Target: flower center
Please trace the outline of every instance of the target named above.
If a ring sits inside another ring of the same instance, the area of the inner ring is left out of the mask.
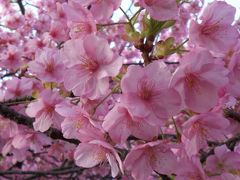
[[[82,66],[87,70],[92,73],[97,71],[97,70],[99,67],[99,65],[97,61],[95,61],[92,59],[86,58],[88,59],[82,59]]]
[[[187,73],[185,77],[185,82],[190,90],[195,90],[193,89],[197,90],[198,88],[198,81],[199,81],[196,75],[192,73]]]
[[[155,85],[153,81],[148,81],[150,80],[142,79],[144,80],[140,80],[140,82],[138,84],[138,95],[142,100],[146,101],[150,101],[154,95],[154,94],[153,90]]]
[[[219,28],[218,24],[217,23],[212,25],[207,25],[205,26],[201,29],[201,33],[204,35],[209,35],[215,33]]]

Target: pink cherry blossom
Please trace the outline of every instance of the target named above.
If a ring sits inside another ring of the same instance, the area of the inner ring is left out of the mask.
[[[106,40],[101,38],[94,35],[88,35],[82,41],[81,39],[71,40],[68,45],[72,47],[70,52],[66,52],[66,56],[71,57],[73,52],[75,56],[76,62],[75,60],[76,65],[66,70],[64,77],[64,84],[67,90],[72,90],[76,96],[86,97],[92,100],[100,97],[107,93],[109,86],[109,77],[117,75],[121,67],[122,63],[122,58],[114,54],[111,50]]]
[[[39,99],[38,100],[38,101],[30,103],[27,108],[26,110],[26,114],[31,117],[35,117],[35,121],[33,124],[35,130],[38,131],[44,132],[48,130],[53,123],[60,124],[62,120],[62,118],[55,110],[55,106],[60,103],[61,103],[62,99],[58,94],[57,92],[52,92],[52,91],[48,89],[49,90],[44,90],[42,91]]]
[[[111,139],[120,144],[126,143],[125,142],[130,135],[132,135],[138,138],[146,140],[151,140],[153,137],[158,136],[160,129],[159,131],[160,128],[156,126],[152,126],[147,123],[142,119],[138,118],[133,118],[130,113],[124,105],[118,104],[120,105],[115,105],[115,107],[106,115],[104,120],[103,127],[109,134],[111,138]]]
[[[220,59],[214,58],[208,51],[204,50],[195,50],[185,55],[180,61],[181,63],[174,73],[171,82],[171,86],[176,87],[181,94],[185,103],[187,107],[196,112],[204,112],[208,111],[216,105],[218,100],[218,93],[221,88],[228,84],[228,80],[228,76],[227,78],[228,70],[224,66]]]
[[[127,72],[123,78],[121,82],[121,86],[123,94],[122,100],[126,105],[133,117],[143,118],[146,122],[152,125],[163,125],[166,120],[179,111],[181,104],[181,100],[180,96],[174,88],[169,88],[168,86],[171,76],[170,72],[167,70],[166,66],[162,63],[154,62],[143,68],[136,66],[130,66]]]
[[[239,153],[230,151],[226,146],[227,145],[222,145],[224,146],[216,147],[214,150],[214,155],[209,156],[207,159],[205,168],[207,169],[205,170],[211,174],[232,173],[234,174],[240,171],[240,161],[239,157],[240,157]]]
[[[148,178],[148,176],[150,176],[153,171],[157,171],[159,173],[165,174],[169,174],[173,173],[173,172],[176,167],[177,163],[177,159],[175,155],[173,153],[170,148],[171,146],[166,143],[167,142],[161,141],[154,141],[156,142],[151,142],[141,145],[139,145],[132,149],[128,154],[124,162],[125,169],[131,172],[132,177],[139,180],[144,180]]]
[[[96,19],[97,21],[101,21],[108,20],[110,18],[113,13],[113,11],[117,9],[120,5],[122,1],[123,0],[80,0],[80,1],[84,6],[89,7],[90,7],[90,11],[93,15],[95,20]],[[74,0],[72,1],[76,1],[78,0]]]
[[[59,62],[59,53],[57,50],[49,49],[45,49],[36,54],[36,57],[35,61],[31,61],[29,64],[29,71],[35,75],[36,75],[42,80],[46,82],[62,82],[63,80],[64,65],[63,64],[60,60]]]
[[[149,11],[150,16],[154,18],[156,20],[163,21],[177,19],[178,11],[178,9],[177,4],[175,0],[139,0],[140,5],[147,10],[148,13]]]
[[[194,155],[198,153],[201,148],[203,148],[207,147],[207,140],[212,141],[222,140],[226,137],[223,135],[227,134],[227,129],[230,124],[228,120],[215,113],[210,112],[205,114],[196,115],[187,120],[183,125],[183,135],[182,140],[186,147],[188,154]]]
[[[100,140],[104,140],[104,135],[99,129],[95,127],[87,112],[84,111],[83,108],[74,106],[72,107],[68,107],[67,105],[61,104],[56,105],[56,110],[61,116],[65,117],[65,118],[61,124],[61,127],[63,134],[64,137],[69,139],[73,138],[74,139],[78,139],[82,142],[88,142],[96,139]]]
[[[87,168],[90,168],[95,166],[107,160],[109,163],[111,167],[111,171],[112,177],[116,177],[118,175],[119,171],[119,170],[123,173],[122,163],[120,158],[119,156],[113,147],[109,144],[103,141],[98,140],[94,140],[87,143],[81,143],[77,148],[74,154],[75,163],[79,166]]]
[[[6,82],[7,91],[5,92],[4,97],[5,100],[13,98],[22,97],[29,95],[31,95],[32,90],[33,86],[33,82],[30,79],[24,78],[21,79],[14,77],[12,79]]]
[[[64,3],[62,6],[63,6],[63,9],[66,14],[68,22],[68,26],[70,29],[70,37],[73,38],[81,38],[89,34],[96,32],[96,25],[93,19],[93,17],[91,13],[86,9],[82,6],[80,2],[70,1],[69,4]]]
[[[188,159],[180,159],[180,161],[178,165],[178,168],[176,168],[176,175],[178,175],[174,178],[177,180],[208,180],[208,179],[203,169],[201,164],[200,163],[199,159],[197,157],[193,156],[192,158]]]
[[[21,65],[22,64],[21,59],[21,51],[20,53],[19,49],[12,45],[9,45],[7,50],[3,53],[1,53],[0,61],[0,65],[7,68],[14,69],[19,68]]]
[[[237,31],[236,27],[235,27],[231,25],[234,19],[235,14],[236,10],[235,8],[222,1],[214,1],[214,2],[208,5],[200,18],[201,19],[201,23],[199,24],[198,22],[194,21],[191,22],[189,32],[191,42],[201,47],[203,47],[216,52],[226,51],[235,44],[236,44],[238,37],[239,39],[239,34]]]

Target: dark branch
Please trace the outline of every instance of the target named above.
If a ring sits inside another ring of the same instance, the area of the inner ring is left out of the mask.
[[[22,0],[17,0],[17,3],[19,7],[22,14],[23,16],[25,13],[25,8],[22,2]]]
[[[24,125],[28,127],[33,129],[33,126],[34,118],[31,118],[27,116],[21,114],[17,112],[13,109],[10,108],[2,103],[0,103],[0,115],[13,121],[17,123],[18,124]],[[73,139],[68,139],[64,138],[62,132],[57,129],[54,128],[50,128],[49,130],[45,132],[46,135],[53,139],[57,140],[61,140],[74,144],[78,145],[80,142],[79,140]]]
[[[228,108],[224,110],[224,115],[226,118],[230,118],[240,123],[240,114],[239,113],[234,111],[233,109],[229,108]]]

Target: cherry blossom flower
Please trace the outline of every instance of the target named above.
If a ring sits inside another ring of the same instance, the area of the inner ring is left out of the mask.
[[[235,27],[231,25],[234,20],[236,9],[225,2],[221,1],[214,1],[214,2],[208,5],[200,18],[201,19],[201,23],[199,24],[198,22],[194,21],[191,22],[189,31],[190,41],[193,43],[201,47],[203,47],[216,52],[226,51],[234,45],[239,37],[239,33]]]
[[[227,78],[228,71],[220,60],[213,57],[208,51],[204,50],[196,50],[187,54],[180,60],[181,64],[176,70],[173,75],[171,82],[171,86],[176,87],[181,94],[186,105],[189,108],[195,112],[204,112],[208,111],[216,105],[218,101],[218,93],[220,89],[227,85],[228,81],[228,76]]]
[[[133,148],[128,154],[125,160],[124,161],[124,166],[126,170],[130,171],[132,176],[136,179],[140,180],[144,180],[148,178],[151,174],[153,171],[157,171],[159,173],[164,174],[168,174],[168,175],[172,173],[176,167],[177,163],[177,159],[175,155],[173,153],[170,148],[171,146],[165,142],[163,141],[154,141],[156,142],[151,142],[141,145],[139,145]]]
[[[46,82],[62,82],[63,80],[64,64],[60,61],[59,60],[59,53],[57,50],[45,48],[45,49],[36,54],[36,58],[35,61],[31,61],[29,64],[29,71],[32,73],[37,75],[37,77]]]
[[[215,113],[209,112],[209,113],[197,115],[193,116],[189,119],[183,124],[183,133],[182,140],[186,147],[186,150],[188,154],[193,155],[197,154],[201,148],[203,148],[207,147],[207,140],[212,141],[222,140],[226,137],[223,135],[227,134],[227,129],[230,124],[228,120]]]
[[[82,142],[88,142],[92,140],[98,139],[99,140],[104,140],[104,135],[99,129],[94,126],[94,124],[90,118],[89,114],[82,109],[84,108],[74,106],[72,107],[66,106],[68,105],[61,103],[63,104],[59,104],[56,106],[56,110],[61,116],[65,117],[65,118],[61,124],[61,127],[63,134],[64,137],[69,139],[73,138],[74,139],[78,139]]]
[[[75,55],[74,59],[76,64],[70,68],[66,70],[64,77],[64,84],[67,90],[72,90],[75,95],[78,96],[91,99],[91,100],[99,98],[105,94],[106,94],[109,88],[109,77],[117,75],[121,67],[122,63],[122,58],[114,54],[111,50],[106,40],[101,38],[94,35],[87,35],[84,40],[78,39],[70,41],[67,48],[71,48],[70,52],[65,51],[66,55],[65,56],[71,57]]]
[[[96,25],[93,18],[92,14],[86,9],[82,6],[80,2],[70,1],[69,4],[65,3],[61,6],[63,6],[63,9],[66,14],[68,22],[68,26],[70,29],[70,37],[73,38],[82,38],[89,34],[96,32]]]
[[[112,177],[116,177],[118,175],[119,171],[119,170],[123,173],[122,163],[120,158],[115,149],[109,144],[103,141],[98,140],[94,140],[87,143],[83,143],[79,144],[76,150],[75,149],[74,157],[76,165],[87,168],[90,168],[102,163],[107,160],[109,163],[111,167],[111,171]]]
[[[84,5],[82,6],[90,7],[90,11],[93,15],[95,20],[100,21],[104,21],[109,19],[113,13],[113,11],[117,9],[120,5],[122,1],[123,0],[80,0],[80,2]],[[74,0],[72,1],[76,1],[78,0]]]
[[[163,21],[177,19],[178,11],[178,9],[177,4],[175,0],[139,0],[140,5],[147,10],[148,13],[149,11],[150,16],[154,18],[156,20]]]
[[[125,142],[130,135],[132,135],[138,138],[147,140],[151,140],[154,136],[158,136],[159,130],[160,132],[160,127],[150,125],[141,119],[139,118],[133,118],[130,113],[124,105],[120,104],[118,104],[105,116],[104,121],[102,126],[109,134],[111,138],[111,139],[120,144],[126,143]]]
[[[4,97],[5,100],[13,98],[27,96],[27,95],[31,95],[32,90],[33,86],[33,82],[29,79],[25,78],[18,79],[20,78],[13,77],[12,79],[6,82],[7,91],[5,92]]]
[[[181,100],[180,96],[177,91],[173,88],[169,88],[168,85],[171,77],[171,73],[169,72],[164,64],[159,62],[154,62],[143,68],[136,66],[130,66],[127,72],[123,78],[121,82],[121,86],[123,94],[122,102],[126,105],[129,111],[132,115],[134,117],[142,118],[148,123],[152,125],[163,125],[166,120],[170,117],[178,112],[180,108],[181,104]]]
[[[62,118],[55,110],[55,106],[60,103],[61,103],[62,99],[58,94],[57,92],[52,92],[51,90],[47,89],[42,91],[39,99],[35,102],[30,103],[27,108],[26,110],[26,114],[31,117],[35,117],[35,121],[34,124],[33,122],[34,130],[44,132],[48,130],[53,123],[61,124]]]
[[[217,174],[228,173],[239,174],[240,166],[240,164],[239,153],[230,151],[226,146],[227,145],[223,145],[219,147],[216,147],[214,150],[214,155],[209,156],[206,161],[206,165],[205,167],[206,171],[210,173],[211,174]]]

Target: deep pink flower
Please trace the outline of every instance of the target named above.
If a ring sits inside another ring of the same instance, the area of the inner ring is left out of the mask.
[[[147,123],[142,119],[138,118],[134,119],[131,115],[130,113],[124,105],[118,104],[104,117],[103,127],[109,134],[111,138],[111,139],[120,144],[126,143],[125,142],[130,135],[132,135],[138,138],[146,140],[150,140],[154,137],[159,135],[160,127],[156,126],[152,126]]]
[[[36,54],[36,58],[35,60],[30,62],[29,65],[29,71],[35,75],[40,79],[45,82],[62,82],[63,80],[64,64],[60,61],[59,57],[59,53],[57,50],[45,48],[46,49],[44,49]]]
[[[207,6],[202,15],[200,18],[201,19],[201,23],[195,22],[197,21],[192,21],[190,25],[190,34],[189,32],[190,40],[191,42],[201,47],[217,52],[226,51],[230,48],[236,43],[239,36],[239,34],[236,28],[237,27],[235,27],[231,25],[234,20],[236,9],[225,2],[221,1],[214,1],[214,2]]]
[[[139,145],[134,148],[129,152],[124,161],[124,166],[127,170],[131,172],[131,174],[135,179],[140,180],[144,180],[148,178],[151,174],[153,171],[157,171],[159,173],[163,174],[167,174],[169,175],[173,173],[175,168],[176,168],[177,163],[177,159],[175,155],[173,153],[170,148],[171,146],[168,144],[162,141],[154,141],[156,142],[151,142],[141,145]]]
[[[87,143],[83,143],[79,144],[79,145],[75,151],[74,156],[75,161],[76,165],[80,166],[81,167],[90,168],[95,166],[107,160],[109,163],[111,167],[111,171],[112,177],[116,177],[119,172],[119,168],[122,173],[123,173],[122,163],[120,158],[115,149],[109,144],[103,141],[98,140],[94,140]]]
[[[53,123],[59,126],[62,120],[62,118],[55,110],[55,106],[60,103],[61,103],[62,99],[58,94],[58,92],[52,92],[52,91],[48,89],[42,91],[40,96],[38,100],[29,104],[26,110],[26,114],[31,117],[35,117],[35,122],[33,123],[34,129],[34,130],[44,132],[48,130]]]
[[[149,12],[151,17],[152,17],[156,20],[163,21],[175,19],[177,19],[178,12],[178,8],[177,5],[176,0],[139,0],[140,5],[144,8]]]
[[[163,125],[167,119],[178,112],[180,108],[181,102],[180,96],[177,91],[173,88],[169,88],[168,85],[171,77],[171,73],[168,70],[166,66],[162,63],[156,61],[143,68],[134,65],[129,67],[127,72],[123,78],[121,82],[121,86],[123,94],[122,101],[127,107],[132,116],[144,119],[148,123],[152,125]]]
[[[180,60],[181,64],[176,70],[171,81],[171,86],[176,87],[181,94],[185,103],[187,107],[196,112],[204,112],[208,111],[216,105],[218,101],[218,93],[220,89],[225,86],[228,82],[228,76],[227,78],[228,70],[224,66],[220,59],[214,58],[208,51],[204,50],[196,50],[187,54]]]
[[[121,67],[122,63],[122,58],[114,54],[110,48],[107,41],[105,39],[98,37],[94,35],[87,35],[82,41],[81,39],[71,40],[67,45],[67,49],[71,48],[71,51],[64,51],[66,57],[73,58],[68,60],[72,61],[75,60],[75,65],[70,68],[66,70],[64,77],[64,85],[67,90],[72,90],[75,95],[91,99],[91,100],[99,98],[107,93],[109,86],[109,77],[117,75]]]

